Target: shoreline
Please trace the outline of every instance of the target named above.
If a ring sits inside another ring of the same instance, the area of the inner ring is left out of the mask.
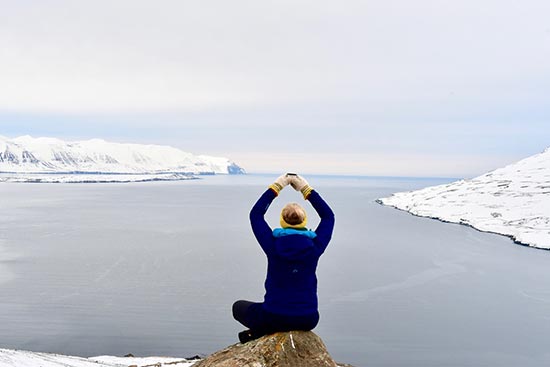
[[[55,367],[111,367],[130,366],[143,367],[150,366],[161,367],[165,366],[190,367],[201,359],[196,359],[176,357],[162,357],[158,356],[142,357],[136,357],[129,355],[124,357],[110,356],[105,356],[84,357],[42,352],[36,352],[14,349],[8,349],[0,348],[0,367],[15,367],[28,366]]]
[[[442,217],[427,215],[419,214],[396,205],[383,203],[383,199],[376,199],[375,202],[380,205],[383,206],[398,210],[399,211],[407,213],[415,217],[435,220],[447,224],[453,224],[467,227],[479,232],[484,233],[498,235],[510,239],[514,244],[533,249],[537,250],[546,251],[550,251],[550,247],[540,247],[518,240],[515,235],[508,234],[500,232],[488,230],[484,230],[476,227],[474,224],[457,221],[446,220]]]

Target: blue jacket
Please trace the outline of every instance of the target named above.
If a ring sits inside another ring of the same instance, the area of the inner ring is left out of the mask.
[[[317,312],[318,308],[316,268],[320,257],[328,245],[331,238],[334,226],[334,214],[328,205],[315,190],[309,194],[308,199],[321,218],[320,224],[315,231],[315,238],[298,234],[293,234],[280,237],[275,237],[272,230],[263,217],[277,194],[269,188],[259,199],[253,207],[250,213],[250,219],[253,232],[268,259],[268,266],[265,284],[264,309],[269,312],[285,315],[304,315]]]

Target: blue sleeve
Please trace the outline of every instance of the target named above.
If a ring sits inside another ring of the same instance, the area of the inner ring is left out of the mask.
[[[250,214],[250,221],[253,232],[257,240],[265,253],[268,254],[273,247],[274,242],[274,238],[272,234],[272,230],[264,219],[264,216],[272,202],[278,195],[271,189],[267,189],[258,200],[252,208]]]
[[[314,240],[314,242],[322,253],[324,252],[329,243],[331,239],[334,227],[335,221],[334,213],[328,205],[314,189],[307,198],[310,202],[320,217],[321,219],[320,223],[315,231],[317,236]]]

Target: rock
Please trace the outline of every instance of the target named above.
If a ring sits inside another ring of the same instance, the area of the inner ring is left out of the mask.
[[[239,343],[228,347],[213,354],[193,365],[193,367],[336,367],[338,366],[329,354],[323,342],[314,332],[296,331],[290,332],[281,332],[265,336],[259,339],[243,344]]]

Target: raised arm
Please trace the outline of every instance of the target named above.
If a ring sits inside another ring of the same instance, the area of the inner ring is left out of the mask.
[[[321,221],[315,231],[317,235],[315,242],[318,246],[322,253],[324,252],[329,243],[331,239],[334,227],[335,221],[334,213],[328,205],[322,198],[316,190],[312,190],[307,198],[310,202],[320,217]]]
[[[272,202],[283,188],[289,184],[290,180],[286,175],[282,175],[272,184],[269,187],[262,195],[251,209],[250,216],[251,227],[256,238],[265,253],[269,252],[273,246],[274,240],[271,229],[265,220],[264,216]]]
[[[335,220],[333,212],[326,202],[321,197],[308,183],[302,176],[296,176],[292,178],[291,183],[292,187],[303,194],[304,199],[309,200],[321,219],[320,223],[315,231],[317,236],[314,240],[314,242],[322,253],[324,252],[329,243],[332,236]]]
[[[272,230],[269,226],[264,217],[269,207],[278,194],[272,188],[268,188],[261,196],[251,209],[250,216],[251,227],[256,238],[265,253],[268,253],[272,247],[274,239],[272,235]]]

